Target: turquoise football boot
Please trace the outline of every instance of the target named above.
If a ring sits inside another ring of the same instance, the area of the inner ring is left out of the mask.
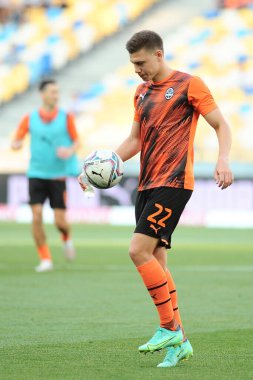
[[[193,357],[193,349],[188,339],[187,340],[182,343],[182,344],[172,347],[168,347],[166,356],[165,357],[163,362],[159,364],[158,365],[157,367],[161,368],[165,368],[172,367],[176,366],[179,361],[188,360],[192,355]]]
[[[143,353],[159,351],[160,350],[167,347],[176,345],[182,343],[183,339],[183,335],[182,331],[178,326],[178,329],[174,331],[172,330],[165,329],[161,327],[159,327],[156,331],[154,335],[148,342],[143,345],[142,344],[139,348],[139,352],[143,352]]]

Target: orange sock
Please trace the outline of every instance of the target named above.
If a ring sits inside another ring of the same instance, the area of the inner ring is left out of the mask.
[[[166,275],[163,269],[155,258],[142,265],[137,267],[137,268],[150,295],[151,296],[159,314],[160,320],[160,326],[164,328],[175,330],[178,326],[174,318],[173,309],[171,299],[168,288]]]
[[[52,260],[52,257],[48,246],[46,244],[44,245],[37,248],[37,249],[39,257],[42,260]]]
[[[180,326],[183,331],[184,332],[180,315],[178,306],[177,293],[175,284],[172,276],[169,270],[167,269],[166,273],[165,271],[167,277],[167,281],[170,293],[172,305],[174,313],[174,316],[177,322]]]
[[[65,242],[69,240],[70,239],[70,235],[67,233],[62,233],[61,236],[63,242]]]

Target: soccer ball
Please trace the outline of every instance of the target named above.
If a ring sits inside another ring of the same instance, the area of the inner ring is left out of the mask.
[[[121,159],[115,152],[108,150],[97,150],[85,158],[83,166],[84,171],[90,184],[97,188],[102,189],[106,189],[114,186],[119,183],[123,176],[123,163]]]

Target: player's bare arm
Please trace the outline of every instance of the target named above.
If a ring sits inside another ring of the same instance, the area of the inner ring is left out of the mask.
[[[73,154],[77,152],[80,147],[80,141],[76,139],[70,147],[58,147],[57,152],[57,156],[62,159],[66,159],[70,158]]]
[[[130,135],[126,138],[116,150],[116,153],[121,157],[122,161],[126,161],[134,156],[138,153],[139,153],[141,149],[140,128],[140,123],[136,121],[133,121],[132,127]]]
[[[23,144],[23,139],[14,139],[13,141],[12,139],[11,145],[11,149],[16,150],[18,150],[22,148]]]
[[[11,149],[16,150],[18,150],[22,148],[24,139],[27,134],[29,130],[29,116],[27,115],[25,116],[24,116],[19,125],[11,142]]]
[[[230,128],[219,109],[217,108],[204,116],[206,120],[214,129],[217,135],[219,146],[219,152],[214,174],[214,177],[218,186],[222,189],[224,189],[231,185],[233,181],[233,174],[230,168],[229,163],[229,154],[231,147],[232,140]]]
[[[76,128],[75,121],[73,115],[69,114],[68,113],[67,122],[67,127],[69,135],[72,141],[72,145],[68,147],[64,146],[59,146],[57,149],[57,156],[62,159],[68,159],[80,149],[81,145]]]

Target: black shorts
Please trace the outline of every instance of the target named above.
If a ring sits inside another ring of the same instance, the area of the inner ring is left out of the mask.
[[[56,208],[61,209],[66,209],[66,181],[64,180],[47,179],[29,178],[29,194],[30,198],[29,205],[40,204],[44,204],[45,200],[49,199],[50,204],[51,208],[56,209]]]
[[[192,194],[191,190],[180,188],[160,187],[138,192],[135,208],[136,225],[135,232],[159,239],[159,246],[164,246],[167,248],[171,248],[171,236],[179,221],[181,215]]]

